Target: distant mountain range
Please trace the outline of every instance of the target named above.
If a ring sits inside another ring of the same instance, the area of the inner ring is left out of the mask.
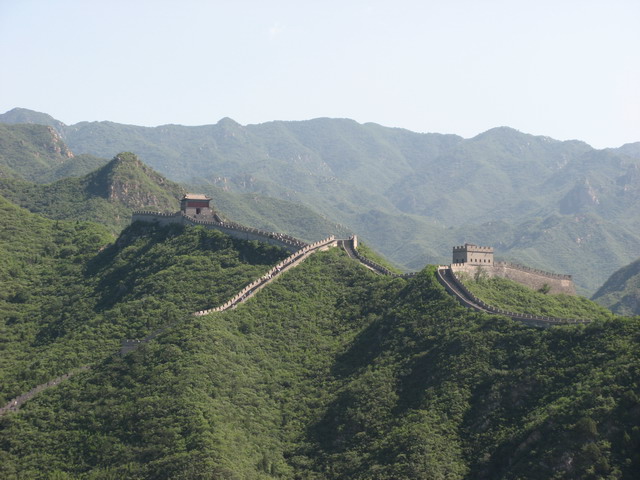
[[[132,211],[141,209],[173,213],[179,209],[179,200],[189,187],[168,180],[145,164],[133,153],[119,153],[111,161],[86,155],[74,155],[61,140],[55,130],[48,126],[19,124],[13,125],[0,125],[0,145],[16,145],[15,150],[0,147],[0,195],[16,204],[52,219],[93,221],[103,224],[116,234],[130,223]],[[317,214],[309,208],[283,200],[252,194],[233,193],[209,184],[194,188],[210,195],[221,215],[238,222],[271,231],[287,232],[308,241],[324,238],[331,233],[346,237],[348,229]],[[57,179],[49,183],[35,183]]]
[[[43,124],[52,128],[73,153],[109,158],[123,151],[134,151],[145,163],[172,180],[211,189],[277,198],[301,205],[327,219],[329,224],[353,231],[397,264],[414,271],[429,263],[448,262],[451,245],[469,242],[495,246],[497,256],[554,272],[572,274],[581,293],[594,292],[616,270],[640,257],[640,142],[613,149],[597,150],[580,141],[559,141],[546,137],[529,135],[506,127],[495,128],[468,140],[455,135],[423,134],[342,119],[320,119],[298,122],[275,122],[244,126],[226,118],[213,125],[191,127],[168,125],[152,128],[105,122],[82,122],[70,127],[43,113],[17,108],[0,116],[0,123]],[[267,217],[275,212],[262,212],[258,217]]]

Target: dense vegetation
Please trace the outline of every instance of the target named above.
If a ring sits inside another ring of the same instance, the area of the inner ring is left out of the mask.
[[[167,180],[142,163],[133,153],[120,153],[106,165],[82,177],[72,177],[59,180],[50,184],[40,184],[11,179],[0,179],[0,194],[13,202],[30,210],[53,219],[58,219],[94,221],[103,224],[116,234],[129,224],[133,210],[139,209],[174,212],[179,209],[179,199],[185,192],[184,188]]]
[[[0,404],[39,384],[84,365],[92,367],[27,402],[19,412],[0,416],[0,478],[7,479],[433,479],[636,479],[640,466],[640,318],[617,318],[581,298],[552,297],[491,280],[472,287],[489,302],[510,310],[596,320],[588,325],[537,329],[464,309],[441,288],[431,266],[410,280],[377,276],[337,249],[316,253],[234,310],[196,318],[190,313],[220,304],[287,255],[284,250],[254,242],[243,242],[203,228],[159,227],[140,223],[129,226],[114,240],[133,208],[150,205],[172,211],[182,190],[126,153],[86,176],[38,186],[25,182],[76,170],[52,130],[26,125],[3,135],[28,143],[42,134],[43,143],[0,163],[1,189],[11,199],[58,220],[43,218],[0,199]],[[443,195],[459,178],[462,165],[490,187],[480,200],[509,199],[490,160],[508,170],[514,187],[526,188],[526,178],[561,172],[544,187],[559,192],[558,212],[547,215],[540,198],[517,204],[524,214],[532,208],[542,215],[515,228],[517,216],[502,210],[507,222],[469,229],[481,241],[492,231],[509,232],[504,247],[539,265],[541,245],[558,258],[589,260],[591,268],[613,263],[636,237],[627,224],[609,232],[599,209],[616,202],[616,216],[633,212],[634,163],[614,152],[596,153],[580,142],[558,142],[501,128],[466,142],[455,136],[424,136],[346,121],[280,122],[244,128],[227,119],[211,127],[124,128],[112,123],[81,124],[70,129],[46,116],[37,116],[62,134],[91,143],[97,133],[114,142],[141,142],[153,157],[176,147],[176,137],[189,132],[188,154],[203,173],[213,158],[225,160],[230,173],[248,165],[252,174],[211,181],[237,190],[273,192],[325,206],[330,218],[364,226],[398,249],[398,258],[424,254],[420,242],[428,237],[431,247],[459,233],[441,228],[445,219],[423,218],[433,192],[443,212],[455,213],[461,206]],[[287,201],[233,193],[211,186],[215,201],[264,228],[298,232],[346,229],[328,218],[308,217],[312,209],[293,210]],[[122,338],[138,338],[159,331],[157,339],[124,357],[116,354]],[[409,173],[448,179],[432,189],[415,190]],[[569,189],[565,183],[590,165],[596,176]],[[610,257],[587,255],[598,245],[610,245]],[[22,122],[36,120],[27,110],[9,116]],[[467,185],[455,195],[481,194],[479,186]],[[111,227],[73,220],[83,213]],[[362,253],[380,264],[385,261],[364,245]],[[552,163],[535,163],[544,152],[555,155]],[[484,221],[477,204],[464,213]],[[589,204],[592,194],[600,195],[600,207]],[[607,161],[605,171],[594,169],[604,157]],[[383,197],[390,184],[396,197]],[[611,183],[622,167],[629,170]],[[26,158],[23,170],[14,159]]]
[[[3,226],[0,246],[2,257],[0,274],[3,287],[0,297],[0,318],[2,358],[0,365],[0,405],[17,395],[74,367],[89,364],[117,351],[122,338],[140,338],[153,329],[195,311],[221,304],[287,254],[279,248],[232,239],[214,231],[176,228],[156,229],[138,223],[125,230],[116,244],[105,246],[113,238],[99,225],[80,222],[51,221],[29,213],[2,200],[1,222]]]
[[[75,366],[81,365],[100,355],[117,347],[113,338],[87,335],[87,317],[92,316],[90,288],[85,282],[84,267],[112,238],[103,227],[87,223],[52,221],[30,213],[11,204],[0,197],[0,285],[0,349],[1,353],[0,372],[0,406],[14,396]],[[76,330],[63,332],[63,323],[75,321],[83,327]]]
[[[110,158],[120,151],[135,151],[145,162],[172,180],[199,184],[207,182],[225,190],[269,196],[304,205],[329,219],[328,223],[344,225],[397,264],[413,272],[427,263],[447,263],[451,247],[466,242],[495,246],[498,257],[549,271],[572,274],[581,294],[593,293],[615,270],[640,257],[640,230],[635,218],[640,206],[640,155],[637,143],[617,149],[596,150],[580,141],[561,142],[545,137],[528,135],[509,128],[495,128],[468,140],[455,135],[422,134],[343,119],[318,119],[301,122],[276,122],[243,126],[227,118],[214,125],[194,127],[171,125],[149,128],[105,122],[85,122],[67,127],[46,115],[19,109],[0,116],[0,122],[43,122],[57,129],[73,151]],[[265,223],[275,223],[279,210],[264,211]]]
[[[22,179],[42,183],[54,181],[61,178],[86,174],[104,164],[105,160],[86,154],[74,156],[62,140],[58,132],[54,128],[35,124],[22,124],[14,125],[0,123],[0,178],[7,178]]]
[[[0,418],[1,474],[3,478],[187,478],[191,479],[290,478],[322,479],[515,478],[633,478],[640,467],[639,319],[617,319],[591,324],[542,330],[524,327],[510,320],[473,313],[459,306],[435,280],[434,269],[427,269],[411,280],[386,278],[373,274],[336,249],[316,254],[234,311],[201,317],[185,315],[155,341],[125,357],[111,357],[82,374],[28,402],[19,413]],[[171,315],[206,302],[194,283],[183,284],[186,269],[198,268],[204,251],[215,258],[223,240],[230,248],[224,257],[265,259],[259,245],[233,244],[218,233],[199,230],[150,229],[139,225],[125,232],[118,242],[98,256],[90,271],[112,286],[125,285],[104,292],[100,300],[106,308],[126,308],[127,301],[146,301],[144,308],[125,312],[123,320],[157,325],[165,321],[165,308]],[[217,271],[201,283],[216,292],[229,282],[226,269],[205,268],[191,273],[200,280],[211,270]]]
[[[143,210],[176,212],[179,207],[179,200],[187,188],[168,180],[143,163],[132,153],[119,153],[110,162],[85,155],[72,156],[53,129],[40,125],[4,125],[0,122],[0,195],[33,212],[55,219],[94,221],[105,225],[116,235],[129,224],[132,210]],[[333,233],[344,238],[349,233],[346,227],[320,215],[310,208],[284,200],[253,194],[239,194],[208,184],[188,187],[190,191],[205,193],[212,197],[214,207],[223,217],[233,221],[270,231],[287,233],[303,240],[314,241]]]
[[[490,305],[510,312],[546,316],[560,318],[590,320],[604,320],[613,318],[613,314],[605,308],[583,297],[563,294],[548,294],[544,290],[536,291],[518,283],[510,280],[498,277],[485,278],[481,276],[474,278],[461,271],[460,278],[465,285],[474,295]]]

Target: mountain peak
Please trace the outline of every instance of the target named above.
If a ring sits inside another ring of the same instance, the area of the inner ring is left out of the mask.
[[[242,125],[237,122],[229,117],[224,117],[218,121],[217,125],[223,127],[241,127]]]
[[[488,130],[475,136],[470,140],[483,140],[487,139],[510,140],[518,140],[535,137],[533,135],[527,134],[508,126],[501,126],[499,127],[495,127]],[[550,141],[556,141],[548,137],[538,137],[546,139]]]
[[[63,136],[65,124],[47,114],[23,108],[16,107],[3,114],[0,114],[0,123],[17,124],[35,124],[46,125],[55,128],[59,135]]]
[[[178,209],[177,199],[184,193],[182,188],[167,179],[142,162],[136,155],[130,152],[121,152],[103,167],[91,174],[89,184],[93,193],[113,201],[120,202],[130,208],[145,208],[151,206],[159,209],[173,211]]]

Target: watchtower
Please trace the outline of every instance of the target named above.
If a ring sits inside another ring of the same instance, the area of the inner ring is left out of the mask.
[[[494,252],[493,247],[479,246],[472,244],[465,243],[464,246],[453,246],[453,258],[452,263],[456,264],[465,263],[471,265],[477,265],[494,266]]]
[[[198,215],[212,216],[214,213],[210,206],[211,199],[205,195],[200,194],[186,193],[181,200],[181,211],[187,215],[192,216],[200,216]]]

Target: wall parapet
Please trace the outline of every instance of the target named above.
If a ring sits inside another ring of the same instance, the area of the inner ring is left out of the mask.
[[[402,274],[398,274],[391,271],[385,267],[361,255],[357,249],[357,237],[354,235],[346,240],[340,240],[342,247],[346,250],[348,254],[356,259],[361,263],[367,266],[375,272],[384,275],[400,278],[410,278],[418,274],[417,272],[413,272]]]
[[[466,244],[462,246],[454,246],[453,249],[454,252],[462,252],[471,251],[476,252],[493,253],[495,248],[488,246],[479,246],[472,244]]]
[[[237,238],[249,240],[256,239],[279,245],[294,251],[307,245],[307,243],[292,236],[285,234],[265,231],[257,228],[249,227],[233,222],[218,222],[214,220],[197,219],[182,212],[170,213],[162,213],[146,211],[134,211],[132,217],[132,221],[155,222],[162,224],[176,223],[190,225],[199,226],[198,225],[221,231]]]
[[[492,265],[478,265],[463,263],[452,263],[450,267],[454,272],[464,271],[474,276],[480,274],[490,277],[498,277],[511,280],[526,286],[534,290],[546,289],[553,294],[557,294],[576,295],[575,288],[571,275],[557,274],[544,271],[509,262],[496,262]]]
[[[196,312],[192,315],[199,316],[206,315],[215,312],[219,312],[234,308],[240,303],[252,295],[289,267],[305,258],[315,251],[332,246],[338,245],[334,235],[332,235],[327,238],[307,245],[289,256],[270,269],[266,274],[246,286],[233,297],[222,305],[209,309]]]
[[[519,264],[511,262],[499,261],[495,261],[494,266],[498,267],[502,267],[509,268],[526,272],[541,276],[545,276],[549,278],[555,279],[568,280],[572,280],[572,275],[564,274],[558,274],[537,269],[529,267]]]
[[[449,269],[451,273],[451,278],[455,283],[456,288],[460,290],[467,298],[470,301],[472,308],[475,308],[473,304],[483,310],[490,313],[508,316],[516,320],[524,321],[530,323],[541,322],[544,324],[583,324],[590,323],[589,320],[579,319],[571,319],[536,315],[513,312],[498,308],[488,304],[473,294],[464,284],[453,270]],[[438,271],[446,269],[449,267],[439,267]]]

